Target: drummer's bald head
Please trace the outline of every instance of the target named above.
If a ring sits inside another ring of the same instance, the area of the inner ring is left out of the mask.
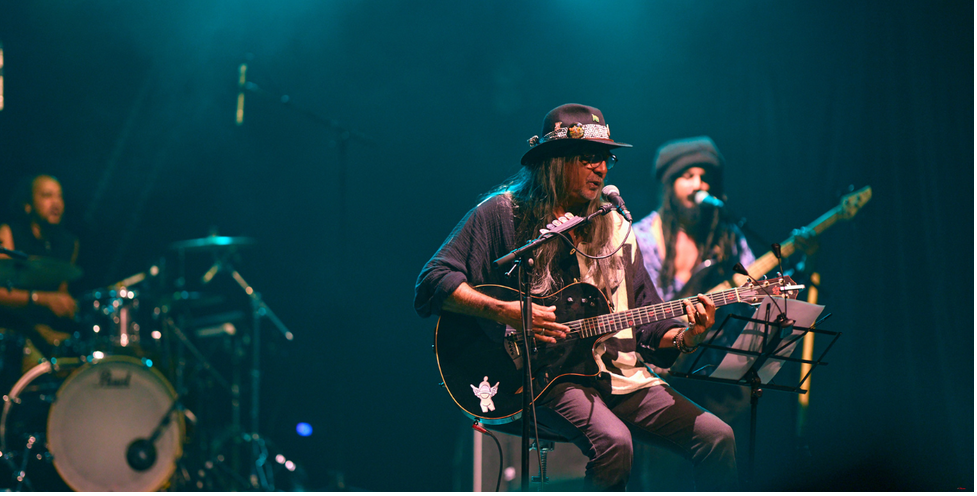
[[[29,214],[28,206],[33,210],[34,196],[37,187],[44,181],[50,180],[60,185],[60,181],[54,176],[47,174],[38,174],[38,175],[22,178],[18,183],[11,198],[11,210],[14,215],[20,215]]]

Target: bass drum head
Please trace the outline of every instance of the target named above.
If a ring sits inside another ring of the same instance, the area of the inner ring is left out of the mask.
[[[145,471],[137,471],[128,464],[126,457],[128,447],[133,441],[150,437],[177,397],[173,388],[157,370],[145,366],[140,360],[125,356],[112,356],[81,367],[69,376],[58,391],[48,418],[48,446],[56,469],[67,484],[76,491],[154,491],[163,487],[175,471],[176,462],[182,454],[184,427],[182,413],[171,412],[171,420],[155,442],[156,462]]]

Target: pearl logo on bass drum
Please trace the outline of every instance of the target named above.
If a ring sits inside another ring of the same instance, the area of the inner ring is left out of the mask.
[[[120,378],[112,376],[112,370],[103,370],[99,376],[97,386],[105,388],[129,388],[132,372],[126,372],[125,376]]]

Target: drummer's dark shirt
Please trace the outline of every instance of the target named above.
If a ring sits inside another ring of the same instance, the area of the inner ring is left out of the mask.
[[[10,226],[15,249],[31,256],[37,256],[48,257],[70,262],[73,254],[77,237],[60,225],[50,225],[45,228],[43,239],[39,239],[34,236],[29,222],[11,222]],[[51,290],[57,289],[56,285]]]
[[[43,239],[39,239],[34,236],[29,222],[25,221],[9,223],[15,249],[30,256],[47,257],[70,262],[74,253],[77,237],[60,225],[46,226]],[[56,319],[52,313],[45,308],[29,307],[24,309],[5,311],[0,311],[0,327],[22,327],[26,316],[31,324],[41,323],[52,325]],[[40,287],[18,288],[23,289],[43,291],[55,291],[59,289],[60,284],[56,283],[49,286]]]

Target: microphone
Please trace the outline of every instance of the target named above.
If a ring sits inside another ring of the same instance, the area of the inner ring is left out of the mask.
[[[148,470],[155,464],[157,456],[156,449],[152,441],[148,439],[137,439],[128,445],[126,455],[126,459],[130,467],[135,470],[140,472]]]
[[[738,262],[734,265],[733,270],[738,273],[745,276],[757,286],[762,291],[769,296],[781,314],[777,318],[777,325],[781,328],[782,332],[787,329],[793,326],[795,322],[792,320],[787,319],[786,312],[780,308],[776,300],[774,299],[772,294],[757,281],[753,278],[741,263]],[[780,253],[778,248],[775,252]]]
[[[699,190],[695,193],[693,199],[695,204],[700,205],[706,205],[721,209],[725,207],[725,203],[721,200],[709,194],[708,192]]]
[[[632,222],[632,216],[625,206],[625,203],[623,199],[620,195],[619,189],[613,185],[606,185],[602,190],[602,194],[606,197],[620,214],[630,223]]]
[[[237,100],[236,119],[236,125],[243,125],[246,79],[246,75],[247,64],[242,63],[239,68],[239,91]]]

